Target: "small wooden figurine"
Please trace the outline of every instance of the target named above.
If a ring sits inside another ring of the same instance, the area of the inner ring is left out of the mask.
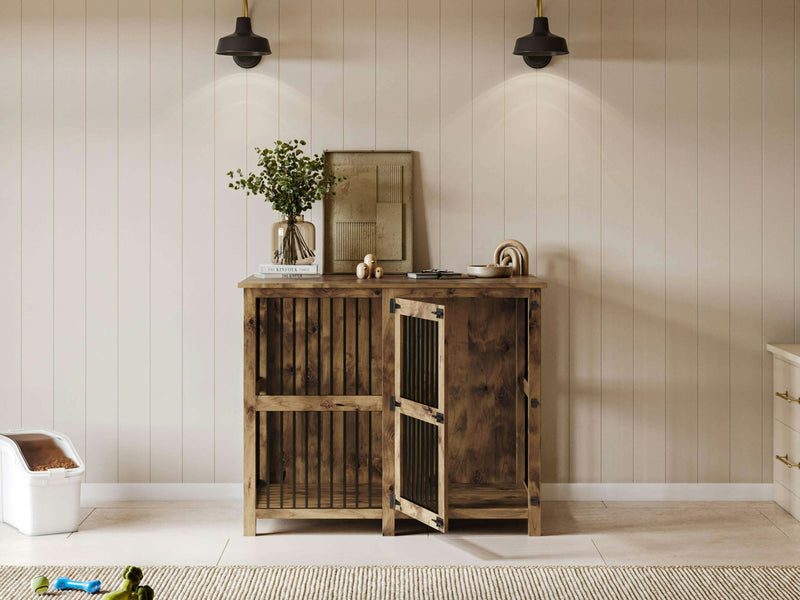
[[[367,254],[364,258],[363,262],[358,264],[356,268],[356,275],[358,279],[382,278],[384,271],[382,267],[377,266],[377,260],[375,254]]]

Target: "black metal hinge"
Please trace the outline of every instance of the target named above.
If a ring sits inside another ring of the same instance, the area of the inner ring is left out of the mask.
[[[389,406],[390,406],[390,410],[393,411],[402,404],[396,400],[395,396],[391,396]]]
[[[432,311],[432,314],[434,314],[436,318],[440,319],[444,318],[444,309],[440,307],[439,307],[434,311]]]
[[[530,504],[533,506],[537,506],[540,504],[540,500],[538,496],[531,496],[530,500]]]
[[[440,412],[436,412],[434,415],[436,422],[440,424],[444,423],[444,414]]]
[[[394,314],[399,307],[400,309],[400,306],[396,299],[392,298],[390,300],[390,313]]]
[[[390,495],[390,507],[393,508],[399,508],[401,507],[401,503],[396,497],[393,491]]]
[[[437,516],[433,521],[436,527],[440,530],[444,528],[444,522],[442,518]]]
[[[539,304],[536,300],[532,300],[530,303],[530,312],[532,313],[537,310],[539,309]]]
[[[530,404],[531,408],[535,408],[539,407],[540,403],[538,399],[536,398],[531,398],[530,400]]]

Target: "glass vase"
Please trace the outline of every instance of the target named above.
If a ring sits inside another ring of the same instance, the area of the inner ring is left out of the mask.
[[[272,233],[273,263],[280,265],[309,265],[315,262],[315,227],[313,223],[306,221],[302,215],[282,215],[282,220],[273,224]]]

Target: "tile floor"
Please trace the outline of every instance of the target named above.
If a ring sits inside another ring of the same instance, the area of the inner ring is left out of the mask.
[[[530,538],[525,535],[523,521],[453,521],[448,535],[428,532],[414,522],[398,521],[398,537],[382,538],[379,521],[260,520],[258,537],[248,538],[241,536],[241,512],[237,503],[113,503],[84,508],[82,525],[76,533],[30,538],[0,523],[0,564],[121,565],[125,564],[230,565],[322,564],[501,565],[505,564],[642,565],[743,565],[798,564],[800,560],[800,523],[771,502],[551,502],[543,504],[544,537]]]

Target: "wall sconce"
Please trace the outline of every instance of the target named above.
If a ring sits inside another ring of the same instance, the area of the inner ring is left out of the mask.
[[[539,69],[549,64],[553,56],[570,54],[565,39],[550,33],[548,19],[542,16],[542,0],[537,0],[537,14],[534,20],[533,30],[530,34],[517,38],[513,54],[522,56],[526,64],[532,68]]]
[[[237,18],[235,32],[219,39],[216,51],[218,55],[232,56],[235,63],[239,66],[246,69],[255,67],[261,61],[261,56],[271,54],[270,44],[267,39],[253,33],[248,8],[248,0],[243,0],[242,7],[243,16]]]

